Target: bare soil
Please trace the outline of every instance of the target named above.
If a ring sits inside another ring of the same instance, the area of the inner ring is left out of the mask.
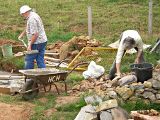
[[[22,45],[22,43],[14,40],[6,39],[0,39],[0,46],[1,46],[5,44],[18,45]]]
[[[29,120],[33,112],[32,111],[31,107],[27,105],[13,105],[4,103],[0,103],[0,109],[1,107],[0,112],[0,119],[3,120]]]

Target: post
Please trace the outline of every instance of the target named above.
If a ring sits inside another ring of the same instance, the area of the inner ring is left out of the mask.
[[[148,23],[148,30],[149,36],[152,35],[152,0],[149,0],[149,10]]]
[[[90,39],[92,36],[92,13],[91,6],[89,6],[88,9],[88,35]]]

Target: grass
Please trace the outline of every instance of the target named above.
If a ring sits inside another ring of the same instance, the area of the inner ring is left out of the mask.
[[[120,106],[129,112],[139,110],[147,110],[154,109],[158,111],[160,111],[160,104],[156,103],[146,103],[142,100],[138,99],[140,100],[138,100],[135,102],[128,102],[124,104],[123,104]]]
[[[159,8],[160,4],[159,0],[157,1],[153,1],[153,32],[152,36],[148,36],[148,0],[84,0],[34,0],[17,0],[13,2],[13,0],[6,0],[4,1],[0,0],[0,39],[7,39],[18,40],[17,38],[20,33],[24,28],[25,23],[22,18],[19,14],[19,9],[21,5],[27,4],[33,8],[35,8],[37,12],[41,17],[43,21],[47,35],[49,43],[53,43],[59,40],[66,41],[70,40],[73,36],[84,35],[88,35],[87,24],[87,7],[90,6],[92,7],[93,33],[93,37],[103,42],[103,46],[106,46],[111,43],[119,39],[121,32],[127,29],[134,29],[138,30],[143,39],[144,43],[149,44],[154,44],[156,40],[159,36],[159,32],[160,20],[160,13]],[[65,105],[59,108],[57,112],[50,118],[46,118],[42,113],[46,110],[54,107],[55,103],[56,96],[50,95],[44,97],[48,99],[48,104],[45,104],[36,99],[30,102],[35,105],[34,109],[35,113],[32,117],[32,120],[39,120],[37,119],[46,120],[60,120],[60,116],[62,120],[70,120],[74,119],[81,107],[85,105],[83,100],[81,100],[77,103],[74,103],[69,105]],[[135,103],[126,103],[122,107],[129,111],[133,110],[155,108],[153,109],[159,110],[159,104],[152,103],[146,104],[140,100]],[[128,65],[134,62],[135,55],[131,55],[129,56],[125,56],[122,62],[122,71],[126,72],[130,69]],[[22,101],[19,97],[13,97],[6,95],[1,95],[0,101],[11,104],[17,104]],[[67,80],[69,84],[74,85],[78,83],[83,79],[82,75],[74,73],[68,76]],[[145,57],[146,61],[155,65],[157,60],[159,60],[160,58],[158,53],[151,54],[145,51]],[[22,59],[6,59],[0,61],[1,64],[8,62],[14,63],[19,69],[23,68],[24,64]]]
[[[4,2],[0,2],[0,6],[1,8],[0,12],[1,17],[0,21],[1,25],[1,30],[0,34],[2,38],[17,40],[18,33],[23,30],[24,24],[24,20],[20,17],[19,12],[19,8],[24,4],[28,4],[38,12],[42,19],[45,26],[46,32],[49,39],[49,42],[53,42],[60,39],[65,41],[70,38],[75,34],[82,35],[87,35],[88,31],[87,30],[87,6],[92,6],[93,26],[93,37],[103,41],[106,45],[118,39],[121,32],[127,29],[135,29],[139,31],[144,41],[149,44],[156,39],[159,35],[159,29],[156,27],[159,26],[160,11],[158,10],[159,2],[154,1],[153,6],[153,37],[148,37],[148,1],[142,0],[141,1],[135,0],[134,1],[130,0],[93,0],[95,1],[89,0],[78,1],[72,0],[57,1],[45,0],[46,1],[38,0],[39,1],[31,0],[24,0],[12,2],[12,0],[7,0]],[[136,8],[137,9],[133,9],[133,7]]]
[[[84,76],[83,78],[81,71],[80,73],[76,72],[72,72],[67,78],[66,82],[72,86],[79,83],[83,80],[84,80]]]
[[[86,104],[83,98],[82,97],[79,101],[71,104],[67,104],[59,107],[57,109],[58,111],[67,112],[78,112],[79,111],[81,107],[85,106]]]

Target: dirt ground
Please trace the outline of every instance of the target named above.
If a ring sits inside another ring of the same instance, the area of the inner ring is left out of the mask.
[[[20,42],[18,42],[14,40],[4,39],[0,39],[0,46],[4,45],[5,44],[18,45],[22,45],[22,43]]]
[[[0,112],[0,119],[3,120],[29,120],[32,113],[32,110],[30,106],[26,105],[12,105],[4,103],[0,103],[0,109],[1,107]]]
[[[34,113],[34,106],[35,108],[34,104],[30,103],[25,101],[24,103],[22,100],[21,105],[9,104],[0,102],[0,120],[30,120],[31,117]],[[55,107],[57,107],[65,104],[69,104],[75,102],[79,99],[79,97],[71,96],[63,96],[59,95],[56,99],[56,103]],[[47,110],[46,110],[43,112],[44,116],[49,117],[54,114],[57,110],[55,108],[51,108]],[[59,89],[61,95],[64,92],[64,86],[61,82],[60,85],[58,82],[57,86]],[[48,100],[47,98],[43,97],[38,99],[39,101],[45,104],[47,104]],[[54,86],[53,85],[50,93],[57,94],[57,92]],[[49,94],[49,92],[45,93],[43,92],[45,91],[42,91],[38,94],[42,95]],[[6,72],[4,72],[0,72],[0,74],[10,74]]]

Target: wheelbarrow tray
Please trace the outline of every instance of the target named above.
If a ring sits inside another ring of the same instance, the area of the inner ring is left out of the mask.
[[[64,81],[66,79],[68,72],[68,71],[61,70],[54,68],[38,68],[34,69],[20,70],[18,71],[23,74],[28,78],[31,78],[32,80],[36,80],[37,83],[40,83],[46,85],[44,84],[49,84],[53,82]]]

